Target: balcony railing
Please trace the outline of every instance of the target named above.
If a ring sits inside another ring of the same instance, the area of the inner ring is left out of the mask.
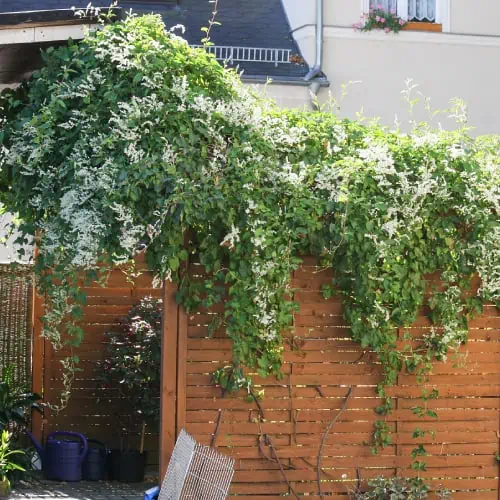
[[[226,46],[215,45],[204,47],[201,45],[191,45],[195,48],[204,48],[210,53],[214,54],[216,59],[222,61],[228,61],[229,63],[246,62],[251,62],[270,63],[276,66],[279,64],[290,64],[291,50],[287,49],[267,48],[250,47]]]

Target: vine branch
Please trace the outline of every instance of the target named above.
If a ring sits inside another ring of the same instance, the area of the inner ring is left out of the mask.
[[[216,426],[210,442],[210,447],[214,447],[216,442],[217,437],[219,432],[221,421],[222,423],[223,409],[219,409],[218,418],[217,416]]]
[[[282,463],[278,455],[270,437],[267,433],[262,432],[261,426],[261,422],[265,419],[263,410],[262,406],[253,392],[252,390],[250,393],[258,409],[259,415],[259,437],[258,442],[259,450],[264,457],[271,462],[278,465],[282,476],[290,491],[297,500],[300,500],[292,485],[287,477]],[[262,445],[262,438],[265,444],[270,448],[272,456],[268,457],[264,452]]]
[[[351,385],[346,396],[343,404],[341,408],[335,416],[330,422],[326,429],[322,439],[318,453],[317,466],[317,473],[318,491],[319,497],[323,500],[324,498],[321,488],[321,470],[322,452],[328,436],[331,430],[341,415],[345,410],[352,395],[353,391],[353,387]]]

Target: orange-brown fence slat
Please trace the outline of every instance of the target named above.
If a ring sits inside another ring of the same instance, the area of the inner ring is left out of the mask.
[[[300,305],[294,320],[293,342],[285,339],[283,380],[254,376],[254,383],[265,392],[261,403],[266,422],[258,423],[256,406],[247,401],[244,394],[222,396],[220,390],[212,386],[211,372],[231,361],[231,343],[220,328],[210,337],[208,326],[221,307],[188,315],[186,374],[186,429],[203,443],[210,444],[213,433],[218,428],[217,445],[220,451],[236,458],[236,472],[231,490],[234,499],[277,499],[288,491],[277,465],[266,459],[257,445],[259,433],[270,434],[277,453],[285,467],[285,474],[297,493],[307,499],[319,498],[316,465],[318,449],[326,427],[343,405],[349,386],[354,386],[352,398],[325,441],[322,463],[322,491],[327,493],[327,498],[346,498],[356,485],[358,473],[363,481],[380,475],[413,477],[419,472],[411,469],[413,448],[423,443],[429,456],[422,458],[428,469],[419,473],[432,488],[456,490],[452,498],[497,498],[499,475],[495,455],[499,450],[498,432],[500,416],[500,312],[493,306],[486,306],[483,315],[471,321],[470,340],[456,355],[450,354],[448,362],[436,364],[423,384],[414,376],[403,373],[398,377],[398,384],[387,391],[394,400],[394,411],[384,419],[393,430],[392,443],[375,457],[370,450],[374,422],[379,418],[373,411],[380,402],[375,390],[381,374],[381,367],[373,353],[364,353],[360,346],[349,339],[349,328],[343,316],[340,298],[324,299],[320,293],[321,285],[331,280],[331,271],[318,271],[313,258],[294,274],[292,286],[297,287],[294,298]],[[429,331],[431,324],[425,306],[414,325],[404,330],[416,341]],[[441,393],[439,399],[426,401],[422,396],[422,384],[429,391],[435,388]],[[414,413],[417,405],[437,412],[438,416],[421,418]],[[417,427],[427,433],[418,439],[412,436]],[[434,275],[428,281],[436,281],[440,276]],[[221,409],[222,421],[217,425]]]
[[[164,419],[162,460],[164,468],[176,434],[183,427],[202,443],[211,444],[217,428],[215,444],[221,452],[236,457],[236,470],[229,498],[241,500],[277,500],[290,491],[267,446],[258,447],[259,435],[267,433],[282,464],[287,479],[300,497],[319,500],[316,467],[318,451],[325,429],[342,408],[350,386],[353,394],[324,442],[322,462],[322,491],[330,498],[345,498],[356,487],[358,474],[362,482],[380,475],[414,477],[418,472],[411,469],[413,449],[422,443],[429,454],[422,458],[428,469],[419,473],[435,490],[446,488],[454,491],[453,498],[490,499],[499,497],[499,472],[495,456],[499,451],[500,415],[500,312],[495,306],[487,305],[482,315],[471,321],[469,341],[445,363],[437,363],[423,382],[412,375],[401,373],[396,386],[386,389],[394,404],[394,411],[383,419],[393,431],[392,442],[375,457],[370,451],[374,422],[379,418],[374,411],[381,402],[375,391],[383,369],[375,356],[350,340],[350,328],[343,318],[341,301],[337,296],[325,301],[321,293],[321,285],[330,281],[334,273],[316,268],[316,259],[306,257],[305,264],[293,274],[294,299],[299,305],[292,333],[284,338],[283,380],[253,376],[256,389],[265,391],[260,403],[266,420],[259,423],[257,406],[246,399],[246,394],[224,395],[212,383],[213,370],[232,362],[231,342],[221,327],[209,335],[209,324],[224,311],[221,304],[189,315],[176,307],[173,289],[168,295],[169,324],[165,326],[169,340],[163,361],[170,366],[163,396],[165,407],[173,409]],[[105,336],[140,298],[147,295],[161,296],[161,290],[151,288],[151,277],[146,272],[133,285],[117,271],[112,271],[106,287],[87,286],[88,303],[84,316],[85,339],[76,352],[80,356],[82,372],[76,375],[71,404],[62,414],[51,416],[51,428],[87,429],[88,435],[114,440],[114,414],[128,411],[115,388],[99,388],[96,383],[96,367],[106,344]],[[428,308],[423,307],[414,325],[399,330],[399,342],[403,345],[403,333],[409,333],[413,343],[429,332]],[[49,392],[54,399],[62,387],[61,370],[53,362]],[[152,430],[147,429],[146,446],[154,460],[159,438]],[[421,387],[439,390],[439,399],[424,400]],[[416,406],[435,411],[438,418],[416,416]],[[187,272],[198,279],[203,276],[201,266],[192,264]],[[54,362],[63,357],[65,351],[53,354]],[[420,437],[412,437],[416,428],[426,433]],[[436,273],[427,280],[434,283],[440,278]]]
[[[83,289],[87,296],[87,304],[85,308],[81,325],[85,332],[82,344],[74,349],[64,348],[51,354],[51,358],[45,357],[45,372],[44,385],[45,399],[54,404],[58,403],[63,385],[61,359],[74,353],[80,360],[72,386],[71,398],[67,407],[59,413],[46,414],[44,434],[57,430],[66,430],[80,432],[91,438],[100,440],[111,448],[119,448],[123,443],[137,449],[140,443],[140,425],[130,426],[128,438],[124,440],[120,429],[130,412],[129,404],[122,399],[117,389],[102,387],[98,377],[98,362],[103,359],[107,342],[105,333],[119,329],[122,321],[134,305],[138,304],[141,298],[148,296],[161,297],[162,288],[152,288],[152,275],[146,271],[132,283],[121,270],[114,270],[107,274],[105,286],[94,284]],[[145,448],[148,452],[148,460],[150,467],[156,468],[159,463],[159,430],[146,427]],[[40,316],[44,312],[39,310],[34,314]],[[45,348],[48,349],[49,343],[45,341]]]

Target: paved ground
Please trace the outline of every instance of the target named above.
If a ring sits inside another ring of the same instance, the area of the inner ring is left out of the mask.
[[[9,498],[14,499],[29,499],[33,500],[44,499],[87,500],[143,500],[144,492],[153,485],[151,484],[127,484],[115,482],[90,482],[68,483],[61,483],[50,481],[38,481],[28,484],[19,485]]]

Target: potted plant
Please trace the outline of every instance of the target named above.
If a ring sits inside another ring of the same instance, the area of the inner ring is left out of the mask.
[[[37,402],[41,399],[39,395],[29,391],[25,387],[19,386],[15,386],[13,379],[13,366],[8,366],[2,370],[2,378],[0,381],[0,432],[9,426],[10,430],[14,429],[16,432],[27,426],[29,418],[30,412],[33,409],[40,411],[40,406]]]
[[[106,334],[107,346],[104,360],[100,364],[100,376],[104,386],[118,388],[121,396],[128,403],[129,413],[126,417],[118,417],[121,431],[121,449],[112,450],[110,456],[110,475],[115,479],[126,482],[138,482],[143,480],[147,454],[144,450],[144,440],[147,425],[158,429],[159,420],[160,369],[161,359],[161,325],[162,313],[160,300],[149,297],[142,299],[137,306],[133,307],[120,329]],[[133,448],[130,437],[133,429],[140,427],[140,440],[138,448]]]
[[[11,487],[9,476],[13,471],[19,471],[23,472],[24,468],[14,461],[14,456],[19,455],[24,455],[24,451],[17,449],[11,449],[11,434],[6,430],[2,430],[0,437],[0,498],[6,498],[10,491]]]
[[[37,402],[41,399],[39,395],[28,390],[25,386],[16,384],[14,380],[14,366],[7,366],[2,371],[0,385],[0,432],[4,440],[4,432],[8,432],[8,446],[9,460],[6,466],[2,461],[5,457],[0,457],[2,477],[0,487],[1,494],[5,489],[10,489],[11,483],[18,481],[32,468],[29,454],[19,448],[19,442],[28,426],[32,408],[41,412],[41,405]],[[7,453],[4,441],[2,441],[3,453]],[[8,466],[8,470],[2,470]]]
[[[353,29],[363,31],[382,30],[386,33],[391,33],[389,32],[397,33],[409,23],[397,15],[396,10],[387,10],[381,5],[370,8],[369,12],[362,15],[360,21],[357,23],[353,24]]]

